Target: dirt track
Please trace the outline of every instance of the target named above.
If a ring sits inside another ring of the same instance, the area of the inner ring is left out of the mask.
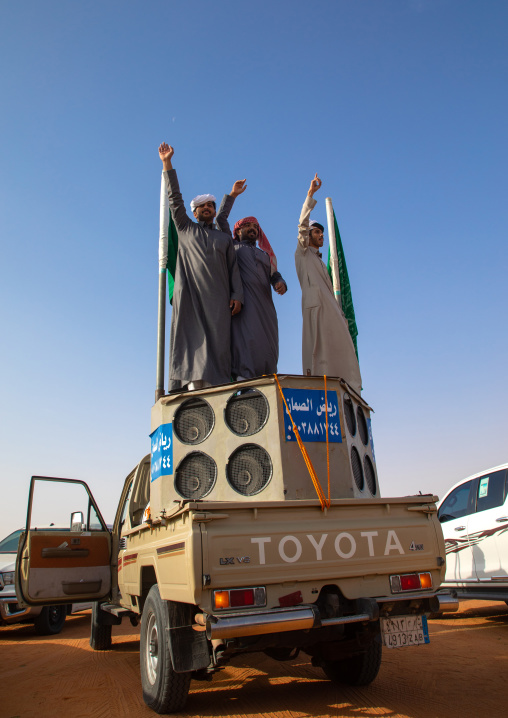
[[[430,622],[431,644],[423,647],[384,651],[382,668],[376,681],[367,688],[336,687],[325,679],[321,670],[312,667],[304,653],[290,663],[279,663],[262,655],[243,658],[216,675],[211,683],[192,682],[185,717],[223,716],[228,718],[263,716],[271,718],[387,716],[391,718],[494,718],[508,714],[508,608],[504,603],[468,602],[461,604],[461,612]],[[89,617],[87,613],[68,618],[61,635],[50,638],[37,637],[30,625],[0,628],[0,718],[139,718],[152,718],[156,715],[142,701],[139,668],[139,632],[127,623],[114,629],[114,650],[110,652],[93,652],[88,645]]]

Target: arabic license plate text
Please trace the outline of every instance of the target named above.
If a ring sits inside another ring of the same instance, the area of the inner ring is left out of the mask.
[[[389,648],[395,648],[419,645],[430,642],[426,616],[402,616],[404,617],[381,618],[381,632],[383,644]]]

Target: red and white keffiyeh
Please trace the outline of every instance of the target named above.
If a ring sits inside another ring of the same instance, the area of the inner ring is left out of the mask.
[[[246,224],[256,224],[258,228],[258,237],[257,241],[259,248],[267,253],[270,258],[271,274],[274,274],[277,270],[277,260],[274,252],[266,236],[261,228],[257,219],[252,216],[245,217],[237,221],[234,226],[233,235],[235,240],[238,241],[237,233],[240,228]]]

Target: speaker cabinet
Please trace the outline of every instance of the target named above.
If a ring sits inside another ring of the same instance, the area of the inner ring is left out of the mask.
[[[271,376],[162,397],[152,408],[151,509],[153,517],[170,512],[181,500],[234,501],[279,501],[317,498],[315,490],[292,426],[290,415],[296,425],[325,494],[328,486],[328,464],[330,468],[330,498],[379,497],[379,491],[370,423],[371,408],[340,379],[327,378],[326,397],[323,377],[280,375],[278,379],[285,398],[284,402],[275,378]],[[328,428],[328,459],[327,454],[327,424]]]

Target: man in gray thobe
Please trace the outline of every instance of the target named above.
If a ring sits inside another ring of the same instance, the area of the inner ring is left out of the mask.
[[[170,390],[182,389],[187,385],[192,389],[229,382],[231,378],[230,334],[231,316],[239,313],[244,299],[241,280],[231,237],[215,227],[213,220],[216,214],[214,199],[209,195],[200,196],[191,204],[196,222],[187,215],[175,171],[172,167],[173,148],[164,143],[159,146],[159,155],[162,161],[171,214],[178,233],[178,253],[176,266],[170,339],[170,365],[169,370]],[[220,211],[227,217],[236,196],[244,190],[243,182],[236,182],[228,201],[222,205]]]
[[[287,290],[287,286],[277,269],[275,254],[255,217],[246,217],[235,223],[233,237],[237,260],[244,290],[244,303],[241,313],[232,318],[231,329],[232,373],[237,380],[247,379],[277,372],[277,366],[279,350],[277,317],[272,297],[272,286],[278,294],[283,295]],[[230,229],[225,213],[219,212],[217,222],[223,230],[230,233]],[[227,206],[228,199],[225,195],[222,205]]]
[[[302,334],[302,359],[304,375],[326,375],[343,378],[359,395],[362,387],[360,369],[346,319],[342,310],[334,296],[332,284],[325,264],[322,260],[320,250],[323,245],[323,226],[315,222],[309,227],[310,214],[317,202],[312,196],[321,186],[321,181],[316,175],[311,184],[300,217],[298,230],[298,243],[295,255],[296,269],[302,290],[303,329]]]

